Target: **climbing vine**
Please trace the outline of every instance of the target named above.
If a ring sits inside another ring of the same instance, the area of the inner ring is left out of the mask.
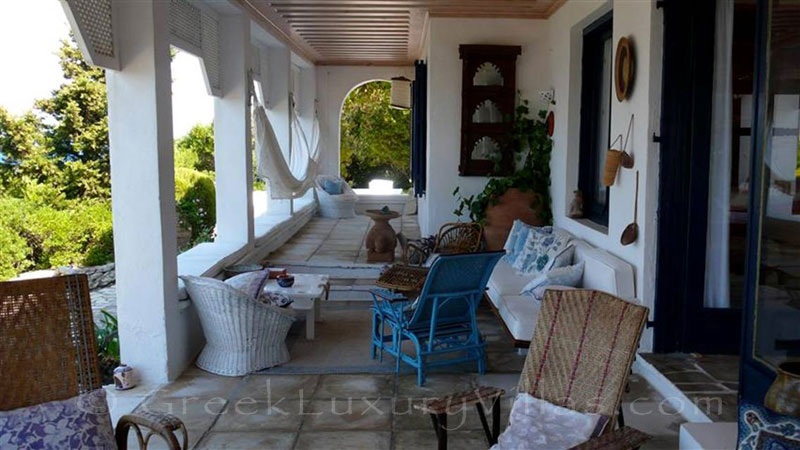
[[[531,208],[539,211],[539,216],[543,223],[548,224],[552,223],[551,197],[549,193],[550,181],[550,161],[552,150],[552,144],[545,119],[547,114],[547,110],[540,110],[536,116],[532,115],[528,99],[521,99],[515,111],[512,130],[510,135],[517,163],[524,160],[522,167],[509,176],[491,178],[481,193],[467,197],[461,196],[458,186],[452,194],[458,199],[458,206],[453,213],[460,217],[467,213],[471,220],[485,223],[487,206],[497,204],[500,197],[509,189],[516,188],[524,192],[533,192],[537,194]]]

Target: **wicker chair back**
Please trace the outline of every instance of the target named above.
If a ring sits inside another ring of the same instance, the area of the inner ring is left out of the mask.
[[[610,418],[612,427],[614,420],[648,314],[648,308],[628,302],[605,292],[581,289],[564,291],[546,291],[528,355],[526,359],[518,389],[533,396],[576,411],[600,414]]]
[[[4,375],[0,388],[0,410],[9,410],[46,402],[66,399],[101,387],[97,350],[87,276],[83,274],[8,282],[0,282],[0,373]]]

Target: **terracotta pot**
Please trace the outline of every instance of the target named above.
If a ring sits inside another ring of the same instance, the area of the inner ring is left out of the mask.
[[[540,226],[545,225],[539,217],[539,209],[534,209],[530,207],[539,196],[531,191],[524,192],[512,187],[499,197],[499,202],[495,205],[488,205],[486,212],[486,225],[484,229],[484,234],[487,250],[501,250],[513,225],[514,220],[518,219],[532,226]]]
[[[800,362],[787,362],[780,365],[777,371],[777,376],[767,393],[764,402],[766,407],[782,415],[800,417]]]

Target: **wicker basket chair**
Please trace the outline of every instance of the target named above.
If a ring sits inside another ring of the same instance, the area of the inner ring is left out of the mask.
[[[433,250],[429,254],[418,241],[409,241],[403,248],[403,263],[407,265],[423,266],[431,254],[452,254],[477,252],[481,249],[482,243],[483,226],[479,223],[475,222],[458,222],[456,223],[446,223],[440,229],[437,235]]]
[[[4,282],[0,282],[0,372],[5,375],[0,387],[0,412],[53,401],[67,399],[102,388],[88,282],[85,274],[49,278]],[[151,436],[161,436],[171,450],[186,449],[188,438],[186,429],[181,420],[170,414],[149,411],[143,414],[132,414],[121,417],[118,422],[115,437],[118,449],[127,449],[128,433],[132,427],[137,435],[140,448],[146,448]],[[182,435],[182,446],[176,435],[179,431]]]
[[[626,426],[615,430],[616,416],[644,326],[648,316],[648,308],[626,301],[604,292],[584,289],[561,291],[552,290],[545,293],[534,333],[518,386],[518,391],[578,412],[601,414],[608,421],[603,435],[582,445],[581,448],[636,448],[649,437]],[[500,388],[480,387],[473,390],[429,401],[418,407],[431,414],[440,444],[440,448],[446,448],[446,428],[436,426],[446,422],[446,416],[474,403],[477,407],[490,445],[496,444],[499,433],[500,398],[505,392]],[[482,407],[486,403],[491,404],[494,418],[493,429],[489,430]]]
[[[221,281],[212,278],[189,276],[180,276],[185,284],[189,295],[196,308],[207,343],[196,360],[197,367],[212,373],[225,376],[241,376],[255,371],[286,363],[290,358],[285,340],[291,325],[295,319],[293,310],[265,304],[248,297],[244,293]]]

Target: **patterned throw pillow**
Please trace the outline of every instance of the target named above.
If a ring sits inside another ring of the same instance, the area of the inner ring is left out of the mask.
[[[580,285],[582,279],[585,263],[582,261],[577,264],[553,269],[545,273],[538,276],[532,280],[521,289],[520,294],[533,296],[536,300],[541,301],[544,291],[548,286],[559,286],[576,287]]]
[[[551,234],[553,229],[551,226],[539,227],[533,227],[518,219],[513,222],[513,224],[503,248],[507,251],[504,257],[509,264],[513,264],[523,249],[530,232],[533,231],[544,234]]]
[[[599,414],[583,413],[564,408],[534,397],[526,393],[519,393],[514,401],[509,418],[509,425],[499,437],[498,442],[491,450],[545,450],[570,448],[585,442],[593,437],[598,436],[607,423],[607,418]]]
[[[343,192],[342,186],[342,182],[338,180],[330,179],[324,179],[322,184],[323,190],[327,193],[331,195],[341,195]]]
[[[567,233],[560,230],[555,229],[550,233],[538,232],[536,229],[530,232],[520,253],[512,265],[512,266],[518,273],[538,275],[546,272],[552,268],[558,259],[564,261],[568,259],[571,263],[571,255],[566,259],[566,254],[572,246],[572,236]]]
[[[262,303],[282,308],[285,308],[291,305],[294,301],[287,295],[282,293],[274,292],[262,292],[259,296],[257,300]]]
[[[55,401],[8,411],[0,411],[0,448],[27,449],[116,449],[111,420],[106,400],[106,392],[102,388],[65,400]]]
[[[768,410],[764,407],[741,400],[739,404],[738,450],[800,450],[800,418],[782,416]]]

